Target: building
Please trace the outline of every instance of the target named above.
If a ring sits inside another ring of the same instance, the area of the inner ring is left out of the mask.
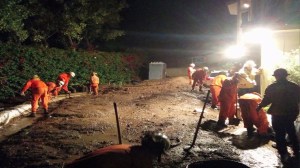
[[[275,69],[280,67],[289,69],[287,68],[292,63],[300,66],[300,0],[232,0],[234,1],[229,1],[227,6],[231,15],[237,15],[237,45],[243,46],[251,51],[248,56],[264,69],[263,73],[260,77],[260,92],[263,93],[266,87],[274,81],[272,74]]]

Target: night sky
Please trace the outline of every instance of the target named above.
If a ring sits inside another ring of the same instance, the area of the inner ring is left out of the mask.
[[[123,20],[120,27],[126,31],[126,35],[121,40],[124,46],[132,48],[143,49],[153,56],[175,57],[176,56],[188,57],[201,56],[208,56],[216,53],[219,49],[219,47],[227,43],[235,41],[236,33],[236,16],[231,16],[228,11],[225,0],[127,0],[129,7],[122,12]]]

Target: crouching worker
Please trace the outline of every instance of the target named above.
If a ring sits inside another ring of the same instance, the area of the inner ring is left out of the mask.
[[[48,90],[48,86],[41,80],[40,79],[38,75],[34,75],[25,85],[21,91],[20,95],[25,96],[25,92],[29,89],[31,89],[32,95],[31,105],[32,107],[32,111],[30,115],[30,117],[35,117],[38,107],[39,99],[41,99],[42,105],[44,109],[44,113],[47,118],[49,116],[48,109],[48,93],[47,95]]]
[[[55,98],[58,94],[58,89],[57,85],[53,82],[47,82],[46,84],[48,87],[48,91],[49,101],[53,98]]]
[[[253,135],[255,128],[253,127],[254,125],[257,129],[257,133],[261,136],[265,136],[268,134],[268,130],[270,130],[269,125],[269,123],[267,119],[267,116],[263,109],[262,110],[261,108],[259,113],[255,112],[258,105],[261,101],[262,100],[261,95],[258,95],[260,94],[253,92],[255,93],[249,93],[242,95],[239,99],[239,103],[241,110],[242,117],[244,122],[244,127],[247,128],[247,133],[248,137],[254,136]]]
[[[133,167],[140,168],[152,168],[153,160],[157,158],[160,163],[162,153],[170,148],[170,142],[168,138],[163,134],[159,133],[147,132],[142,138],[141,145],[132,145],[126,144],[114,145],[102,148],[94,151],[66,165],[65,168],[96,168],[94,167],[101,168],[133,168]]]

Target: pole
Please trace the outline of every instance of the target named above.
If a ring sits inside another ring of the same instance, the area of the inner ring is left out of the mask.
[[[122,144],[121,136],[119,122],[118,114],[117,110],[117,106],[115,102],[113,103],[115,112],[117,126],[118,136],[119,144]]]
[[[236,109],[235,107],[236,115],[236,116],[239,120],[240,115],[239,117],[238,110],[238,97],[239,99],[238,92],[238,88],[237,88],[236,101],[236,107],[235,105]]]
[[[195,144],[195,142],[197,138],[197,136],[201,123],[204,113],[205,108],[208,101],[209,96],[210,92],[210,90],[208,90],[204,105],[203,106],[201,114],[198,122],[194,136],[193,141],[191,145],[187,150],[190,150]]]

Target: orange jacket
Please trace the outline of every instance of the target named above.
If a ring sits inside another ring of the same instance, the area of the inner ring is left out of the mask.
[[[46,83],[48,87],[48,93],[53,91],[56,87],[56,84],[53,82],[48,82]]]
[[[30,89],[41,88],[47,88],[47,85],[42,81],[38,78],[36,79],[32,79],[28,81],[27,82],[23,88],[21,92],[25,92],[26,91],[30,88]]]
[[[71,77],[72,76],[68,73],[62,73],[58,76],[57,81],[63,81],[64,83],[64,85],[62,87],[63,90],[68,91],[68,84]]]
[[[227,78],[226,75],[218,75],[215,77],[214,78],[212,81],[211,85],[214,86],[218,86],[222,87],[224,80]]]
[[[231,79],[227,79],[225,80],[224,80],[223,84],[219,97],[219,101],[225,101],[229,102],[227,101],[233,102],[231,101],[236,101],[237,97],[237,83],[236,83]]]
[[[207,78],[207,74],[204,70],[200,69],[197,69],[192,75],[193,80],[201,82],[203,82],[203,80]]]
[[[133,146],[126,144],[123,144],[119,145],[114,145],[102,148],[94,151],[66,165],[65,168],[96,168],[94,167],[101,168],[108,168],[106,167],[113,168],[152,168],[152,160],[153,158],[151,154],[146,149],[141,146]]]
[[[262,100],[261,96],[255,93],[248,93],[243,95],[242,95],[239,100],[239,103],[241,110],[245,128],[250,127],[252,127],[252,125],[255,125],[259,134],[266,134],[268,130],[269,126],[269,122],[268,122],[266,114],[262,108],[258,114],[256,110],[256,109],[258,105],[261,101]]]
[[[90,82],[91,86],[95,86],[99,85],[100,81],[98,76],[94,75],[92,75],[90,79]]]

